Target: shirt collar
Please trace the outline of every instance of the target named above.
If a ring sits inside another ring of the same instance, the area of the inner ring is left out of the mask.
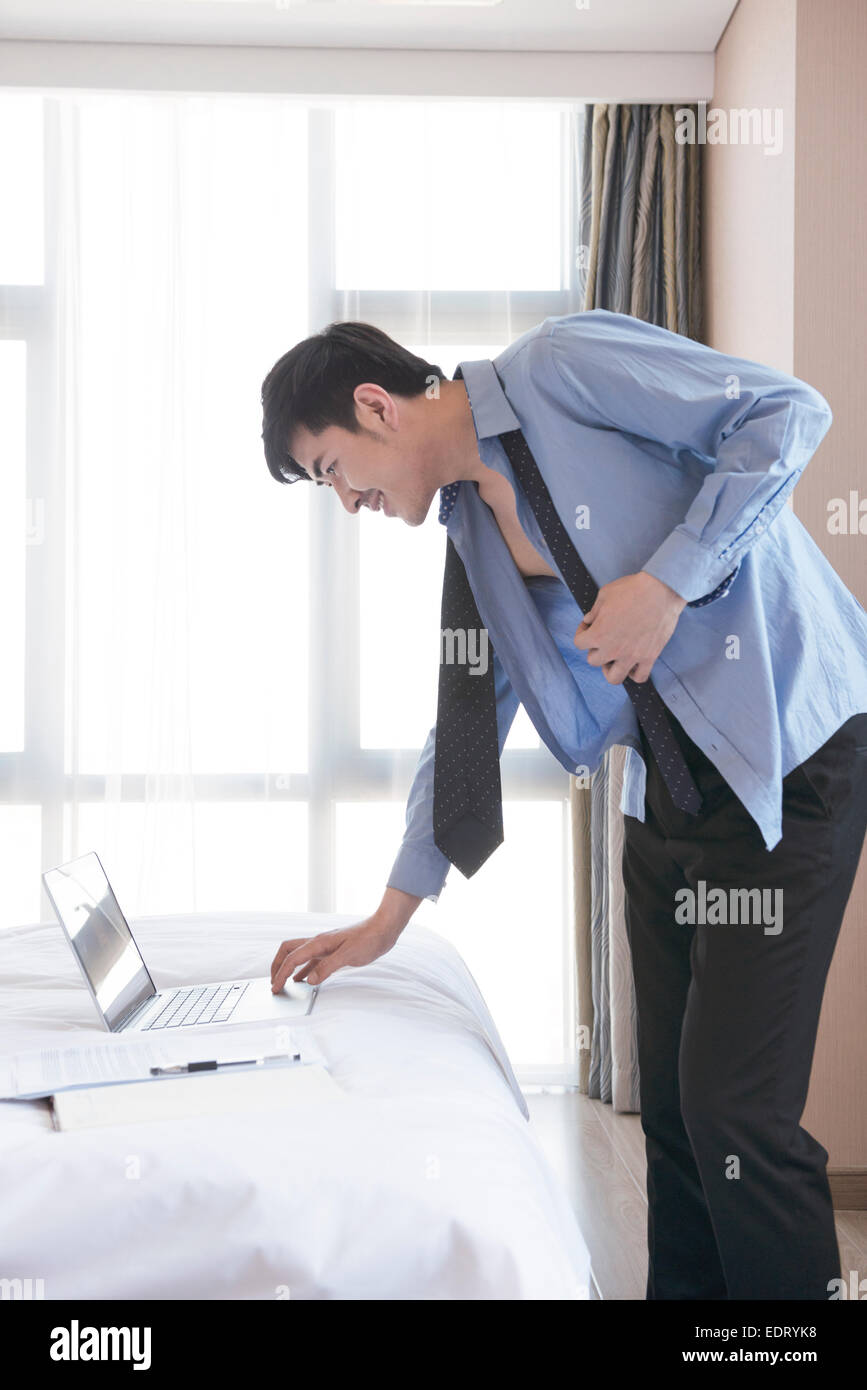
[[[493,362],[488,358],[460,363],[460,368],[468,396],[477,436],[479,440],[497,435],[520,427],[520,423],[510,405],[501,387]]]
[[[502,389],[492,361],[487,358],[459,363],[455,379],[463,379],[466,388],[475,430],[479,443],[483,440],[520,427],[520,423],[514,413]],[[446,525],[456,502],[460,483],[458,482],[440,490],[440,508],[438,518],[440,523]]]

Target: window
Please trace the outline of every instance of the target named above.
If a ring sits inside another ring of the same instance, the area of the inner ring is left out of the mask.
[[[424,527],[408,529],[377,515],[348,516],[326,489],[276,486],[261,452],[261,379],[292,344],[333,319],[367,319],[452,373],[460,360],[493,356],[542,317],[580,309],[574,242],[578,106],[538,101],[321,99],[83,93],[58,96],[2,94],[0,177],[17,192],[0,232],[0,645],[0,793],[6,885],[0,925],[52,917],[38,871],[96,847],[130,915],[217,909],[372,912],[403,834],[405,802],[420,747],[435,719],[440,597],[446,538],[433,506]],[[469,885],[453,870],[438,906],[419,909],[419,918],[454,940],[486,995],[523,1078],[563,1080],[572,1060],[567,778],[519,710],[502,761],[507,844]],[[527,989],[526,932],[537,945],[533,990]]]

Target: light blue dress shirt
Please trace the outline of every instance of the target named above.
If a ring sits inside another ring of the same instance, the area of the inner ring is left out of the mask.
[[[851,715],[867,711],[867,615],[785,502],[832,421],[829,403],[809,384],[770,367],[726,354],[628,315],[595,310],[546,319],[493,359],[461,363],[481,459],[513,484],[519,524],[556,574],[525,579],[515,564],[492,512],[469,481],[443,494],[442,517],[463,563],[493,650],[500,752],[520,702],[545,744],[570,774],[593,773],[612,744],[628,747],[620,809],[643,821],[646,771],[633,707],[622,685],[612,685],[572,642],[583,614],[559,573],[497,434],[521,427],[562,520],[598,586],[644,569],[688,600],[650,675],[663,701],[742,801],[771,851],[782,835],[782,777],[817,750]],[[434,725],[422,749],[407,803],[405,834],[387,884],[436,902],[451,865],[432,840]]]

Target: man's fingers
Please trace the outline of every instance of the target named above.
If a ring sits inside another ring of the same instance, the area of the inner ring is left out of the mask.
[[[279,946],[271,965],[271,977],[274,977],[276,971],[288,953],[312,938],[295,938],[282,942]]]
[[[312,970],[317,966],[321,958],[315,957],[306,964],[301,966],[292,977],[294,981],[304,981]]]
[[[333,973],[346,963],[341,957],[339,953],[333,953],[329,956],[317,959],[313,961],[292,978],[296,980],[303,980],[312,985],[320,984]]]
[[[609,659],[603,663],[603,673],[610,684],[621,683],[628,677],[638,684],[648,680],[653,663],[645,660],[638,662],[631,663],[629,658]]]
[[[315,957],[300,967],[292,977],[294,982],[306,982],[312,984],[319,984],[335,971],[347,963],[340,952],[334,951],[329,954]]]
[[[628,673],[628,663],[622,660],[614,660],[606,663],[603,668],[603,673],[607,681],[611,684],[621,684]]]
[[[288,953],[277,970],[272,976],[272,992],[279,992],[284,986],[299,964],[303,965],[307,961],[317,959],[316,954],[305,945],[297,949],[303,953],[300,957],[297,952]]]
[[[635,665],[629,674],[631,679],[636,683],[645,683],[649,678],[652,667],[652,663],[646,662],[642,662]]]
[[[282,960],[276,971],[272,973],[272,991],[277,992],[282,989],[288,978],[299,966],[315,962],[339,949],[343,941],[343,935],[323,934],[306,940],[284,955]]]
[[[300,959],[306,959],[308,954],[319,953],[327,953],[337,947],[343,940],[342,933],[332,933],[319,934],[308,938],[298,938],[283,944],[275,959],[275,965],[277,969],[289,962],[295,963]]]

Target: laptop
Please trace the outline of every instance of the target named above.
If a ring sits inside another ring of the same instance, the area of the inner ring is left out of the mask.
[[[93,851],[42,874],[48,896],[74,954],[103,1025],[112,1033],[154,1032],[261,1021],[284,1021],[310,1013],[319,987],[290,979],[279,994],[272,993],[270,977],[214,982],[157,990],[97,854]]]

